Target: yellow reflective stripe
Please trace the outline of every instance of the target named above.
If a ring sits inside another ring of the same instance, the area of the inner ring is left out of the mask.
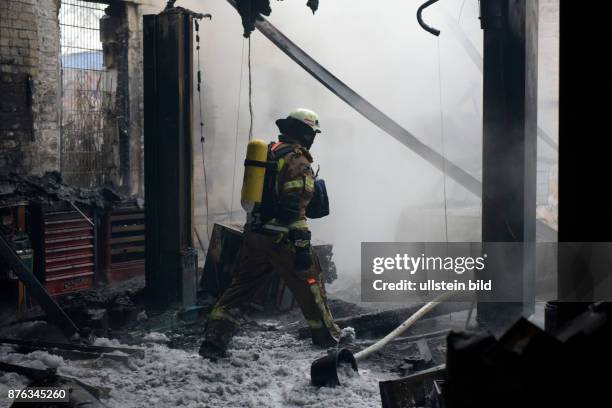
[[[277,162],[277,172],[279,172],[283,169],[285,165],[285,161],[284,158],[280,158]],[[279,193],[279,185],[278,187],[279,182],[278,177],[277,179],[274,186],[276,194],[278,195]]]
[[[301,179],[297,179],[299,180],[295,180],[289,181],[284,183],[284,187],[283,185],[285,191],[292,189],[299,189],[303,188],[304,184],[304,181]]]
[[[321,321],[315,320],[307,320],[307,325],[308,323],[309,328],[314,329],[319,329],[323,328],[323,324]]]
[[[287,226],[287,225],[280,223],[275,217],[265,224],[264,223],[263,228],[268,230],[280,232],[289,232],[290,229],[299,229],[303,230],[308,229],[308,224],[305,219],[301,219],[293,222]]]
[[[227,320],[235,324],[239,324],[239,321],[224,310],[224,308],[220,307],[214,307],[210,314],[209,319],[214,320]]]
[[[264,229],[272,231],[281,232],[289,232],[289,228],[285,226],[279,225],[278,225],[276,220],[274,219],[264,225],[263,226]]]
[[[302,179],[298,179],[285,182],[283,186],[284,191],[295,189],[303,189],[305,185],[307,191],[314,191],[314,179],[310,177],[305,177]]]
[[[224,314],[224,309],[221,307],[218,306],[214,307],[210,314],[210,317],[220,316]]]
[[[295,221],[289,225],[289,228],[292,229],[308,229],[308,225],[306,220],[302,219]]]
[[[322,295],[320,286],[318,284],[314,285],[310,285],[310,289],[312,294],[321,314],[321,317],[326,327],[331,330],[334,326],[334,322],[331,313],[327,307]]]

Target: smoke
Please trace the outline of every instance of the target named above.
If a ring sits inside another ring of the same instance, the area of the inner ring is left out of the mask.
[[[274,2],[270,21],[324,66],[376,106],[433,148],[441,152],[443,118],[445,150],[448,157],[479,178],[481,164],[481,78],[478,70],[444,26],[444,17],[437,7],[444,7],[447,13],[458,16],[461,1],[451,1],[432,8],[424,14],[427,22],[443,31],[440,38],[433,37],[418,26],[415,15],[420,1],[398,0],[375,2],[323,1],[315,17],[301,2]],[[254,137],[268,141],[276,139],[277,131],[274,121],[297,107],[309,108],[319,113],[323,131],[312,148],[316,168],[320,164],[320,176],[326,180],[330,196],[331,215],[323,219],[310,221],[314,238],[332,243],[340,278],[358,274],[360,262],[360,243],[364,241],[426,240],[445,241],[443,178],[440,172],[342,102],[256,31],[251,39],[252,95],[254,115]],[[248,103],[248,41],[242,38],[242,29],[238,13],[224,1],[211,2],[183,1],[179,5],[213,15],[212,21],[201,24],[203,81],[206,142],[205,155],[208,179],[210,221],[229,219],[223,213],[234,212],[233,221],[243,222],[244,218],[239,202],[244,158],[250,122]],[[449,240],[479,239],[479,200],[447,178],[446,192],[450,211],[468,207],[471,216],[457,228],[449,227]],[[461,25],[477,48],[482,44],[476,5],[467,4],[462,12]],[[197,157],[195,173],[198,230],[204,236],[203,184],[201,162]],[[440,83],[442,94],[442,115],[440,107]],[[449,224],[457,221],[450,215]]]
[[[480,240],[480,200],[450,179],[445,180],[439,171],[357,113],[310,76],[255,30],[251,37],[252,96],[254,137],[269,141],[276,139],[277,131],[274,121],[297,107],[309,108],[320,114],[323,133],[315,141],[312,152],[330,194],[331,215],[323,219],[310,221],[313,237],[333,244],[340,280],[359,273],[361,241],[453,241]],[[437,38],[422,30],[415,20],[420,0],[386,0],[382,2],[346,0],[322,1],[315,16],[301,1],[272,2],[271,22],[320,63],[376,106],[427,144],[442,153],[443,144],[446,156],[479,179],[481,175],[482,129],[482,75],[446,23],[445,14],[456,18],[465,35],[482,56],[482,36],[478,16],[478,1],[469,1],[462,7],[463,0],[442,1],[426,10],[424,19],[443,33]],[[245,215],[240,206],[243,163],[250,124],[249,108],[248,59],[249,40],[243,39],[240,15],[225,1],[185,1],[176,4],[196,11],[213,15],[212,21],[204,20],[200,26],[205,134],[205,158],[208,184],[209,224],[220,221],[244,222]],[[201,237],[205,235],[205,217],[202,164],[199,147],[199,133],[194,132],[196,222]],[[199,122],[197,105],[193,122]]]

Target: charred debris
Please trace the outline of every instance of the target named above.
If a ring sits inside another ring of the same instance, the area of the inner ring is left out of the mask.
[[[120,106],[107,109],[125,131],[111,142],[120,145],[120,171],[125,195],[110,187],[86,188],[64,183],[59,172],[41,174],[33,158],[29,169],[16,168],[20,155],[2,159],[2,169],[24,170],[0,175],[0,356],[0,371],[7,382],[25,378],[24,387],[55,386],[71,388],[70,406],[100,406],[118,390],[103,385],[119,372],[145,377],[163,388],[171,384],[154,377],[157,369],[181,378],[176,383],[206,384],[206,396],[221,402],[241,392],[227,384],[214,384],[219,378],[241,385],[249,380],[239,372],[260,361],[256,378],[273,366],[276,378],[289,378],[287,366],[303,356],[312,357],[295,300],[280,278],[268,282],[249,304],[234,355],[216,370],[195,353],[216,298],[231,284],[243,233],[242,225],[217,221],[208,240],[193,239],[193,124],[189,119],[193,111],[193,19],[204,16],[176,6],[172,0],[164,12],[143,17],[142,42],[122,50],[128,25],[141,21],[133,2],[115,2],[107,9],[99,9],[104,45],[99,49],[101,58],[126,89],[138,92],[126,73],[145,86],[138,98],[108,90],[103,103],[120,99]],[[578,134],[598,135],[607,127],[608,105],[598,101],[610,93],[608,65],[588,63],[606,47],[608,10],[594,10],[568,0],[561,0],[561,35],[559,133],[560,214],[556,231],[536,221],[536,191],[538,10],[534,1],[481,0],[479,9],[484,45],[481,67],[484,80],[482,182],[418,139],[355,92],[264,19],[272,12],[270,1],[227,0],[240,14],[246,38],[257,28],[282,51],[346,103],[482,201],[482,241],[532,243],[557,232],[559,241],[584,243],[572,259],[558,259],[559,298],[572,292],[575,278],[592,272],[583,257],[590,256],[590,241],[612,242],[610,199],[585,200],[606,185],[592,175],[609,174],[609,137],[579,138]],[[376,399],[386,408],[427,407],[601,406],[607,390],[606,368],[611,364],[612,310],[609,303],[565,298],[537,310],[533,294],[524,291],[520,302],[445,303],[417,323],[410,330],[361,362],[377,377]],[[23,54],[40,48],[23,46],[10,57],[2,54],[2,97],[10,94],[12,101],[2,104],[1,134],[10,148],[40,154],[48,168],[58,161],[42,147],[31,148],[40,128],[48,137],[60,128],[74,127],[77,119],[58,124],[52,84],[32,80],[40,68],[27,65],[39,60]],[[330,296],[329,307],[349,340],[341,345],[352,354],[372,345],[424,306],[417,304],[388,311],[388,305],[365,306]],[[500,265],[494,272],[497,279],[518,281],[525,288],[536,264],[528,251],[512,265]],[[333,283],[341,273],[334,264],[332,243],[314,242],[326,283]],[[277,391],[278,396],[306,389],[317,398],[334,394],[306,384],[302,370],[294,373],[299,380],[293,388]],[[178,368],[148,360],[147,352],[160,360],[164,353],[182,359]],[[105,123],[102,133],[118,129],[105,115],[90,122]],[[30,32],[17,18],[7,17],[19,32]],[[131,61],[145,55],[136,69],[121,59],[129,54]],[[67,366],[93,383],[66,375]],[[257,379],[247,392],[255,393],[266,380]],[[16,7],[41,7],[42,2],[20,2]],[[355,388],[364,396],[365,382],[348,383]],[[146,168],[141,185],[132,188],[141,169]],[[309,0],[306,5],[315,13],[320,2]],[[290,401],[309,401],[304,392]],[[61,61],[55,61],[47,76],[57,71]],[[419,20],[432,35],[441,34],[423,22]],[[33,96],[31,86],[47,87]],[[32,106],[48,106],[32,115]],[[46,89],[49,100],[36,100]],[[94,70],[78,63],[72,69]],[[78,370],[63,361],[80,362]],[[80,155],[78,142],[70,153]],[[195,398],[182,405],[202,403]],[[41,14],[57,15],[57,8]],[[609,269],[595,280],[609,277]],[[44,32],[24,36],[46,37]],[[594,286],[580,289],[592,294]],[[136,101],[144,100],[143,113]],[[132,195],[144,190],[145,198]],[[598,214],[597,221],[584,215]],[[8,11],[8,0],[0,0]]]
[[[232,3],[236,8],[241,17],[244,30],[244,37],[248,38],[255,29],[255,21],[262,21],[263,17],[261,16],[270,16],[272,9],[270,5],[270,0],[231,0],[230,3]],[[308,0],[306,5],[311,9],[313,14],[318,10],[319,4],[319,0]],[[284,0],[275,0],[279,2]]]

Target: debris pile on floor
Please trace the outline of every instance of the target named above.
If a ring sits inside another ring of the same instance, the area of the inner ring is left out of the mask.
[[[486,333],[451,333],[448,339],[448,345],[446,397],[449,407],[508,407],[525,406],[528,400],[530,406],[557,406],[586,407],[599,406],[607,398],[608,376],[601,374],[601,369],[609,367],[612,362],[612,354],[610,347],[612,340],[612,307],[610,303],[600,303],[593,305],[584,313],[553,333],[546,332],[525,319],[519,320],[498,339]]]
[[[0,175],[0,202],[7,202],[26,201],[40,203],[47,203],[59,201],[65,201],[75,203],[79,203],[102,209],[107,209],[121,202],[126,202],[127,198],[119,194],[109,187],[104,187],[88,189],[65,184],[62,179],[61,174],[57,172],[48,172],[41,176],[12,174],[4,175]],[[142,199],[132,199],[137,206],[142,207],[144,203]]]
[[[144,343],[145,355],[143,359],[132,358],[127,366],[117,361],[102,359],[90,361],[71,361],[43,352],[38,352],[25,355],[14,353],[10,347],[1,347],[0,360],[40,368],[51,366],[57,368],[60,374],[78,378],[89,385],[110,389],[108,397],[101,400],[108,405],[129,408],[157,406],[204,407],[329,407],[371,407],[379,404],[378,380],[385,374],[362,369],[361,376],[352,378],[345,386],[332,389],[318,389],[309,385],[309,370],[311,361],[323,352],[312,347],[309,341],[299,341],[289,334],[269,331],[252,331],[235,339],[231,357],[212,364],[202,359],[195,350],[177,350],[156,342],[165,336],[159,333],[151,333],[144,337],[151,340]],[[1,387],[18,386],[19,378],[13,375],[4,374]]]
[[[412,372],[444,361],[444,338],[448,331],[440,331],[434,336],[418,334],[412,338],[398,339],[360,363],[359,375],[345,375],[341,386],[334,388],[318,388],[310,385],[310,365],[326,352],[312,345],[310,339],[298,339],[296,330],[303,321],[298,309],[279,315],[266,315],[258,311],[246,316],[241,329],[230,347],[231,356],[214,363],[202,359],[197,352],[204,333],[205,319],[182,321],[176,318],[178,309],[158,314],[141,313],[141,317],[118,330],[110,330],[114,338],[98,337],[92,343],[93,347],[121,348],[112,353],[100,353],[99,358],[85,358],[77,353],[49,349],[29,351],[15,344],[3,344],[0,348],[0,361],[41,369],[54,368],[60,376],[79,378],[83,383],[100,390],[102,402],[110,406],[132,407],[167,406],[194,407],[307,407],[362,408],[380,405],[379,381],[396,379],[410,371],[398,371],[398,363],[405,358],[412,359]],[[359,305],[332,299],[330,305],[337,316],[348,316],[372,311]],[[28,381],[19,375],[3,373],[0,377],[0,392],[7,387],[24,387]],[[12,326],[11,332],[27,336],[42,322]],[[365,347],[373,341],[358,337],[346,346],[355,351]],[[139,293],[119,290],[96,298],[105,301],[122,293]],[[135,347],[144,351],[143,355],[121,352],[127,347]],[[71,300],[81,302],[88,297],[86,293]],[[347,333],[354,335],[353,329],[346,329]]]

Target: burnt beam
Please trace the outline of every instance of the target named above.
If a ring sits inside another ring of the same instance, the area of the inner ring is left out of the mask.
[[[160,309],[189,297],[190,302],[195,300],[195,252],[193,248],[193,185],[192,141],[193,45],[193,17],[184,9],[170,8],[157,15],[145,15],[144,20],[144,108],[145,190],[146,260],[145,267],[147,308]]]
[[[79,329],[65,312],[49,294],[44,287],[15,251],[0,231],[0,257],[11,267],[18,278],[26,287],[28,291],[46,313],[49,320],[57,325],[68,338],[79,334]]]
[[[610,2],[598,2],[593,8],[582,2],[560,0],[559,133],[559,206],[558,297],[560,304],[547,308],[546,329],[553,332],[586,308],[587,302],[595,300],[611,300],[610,271],[612,267],[609,244],[612,240],[612,205],[608,191],[609,158],[612,144],[609,134],[610,95],[612,91],[612,78],[610,65],[603,62],[605,51],[609,46],[608,20],[612,9]]]
[[[364,314],[335,320],[336,324],[341,328],[352,327],[355,331],[357,338],[371,337],[378,338],[385,336],[424,306],[426,304],[417,304],[409,307],[373,313]],[[464,311],[469,308],[469,304],[464,302],[443,302],[423,317],[423,321],[452,313]],[[303,327],[298,330],[298,338],[306,338],[310,336],[310,329],[307,327]]]
[[[482,237],[485,253],[489,242],[525,243],[525,245],[512,245],[512,249],[488,263],[484,278],[492,280],[495,287],[492,293],[479,296],[478,319],[481,324],[494,330],[533,312],[536,222],[537,96],[538,1],[528,0],[481,0],[481,23],[484,31],[483,78],[483,164]],[[495,302],[493,297],[518,300],[515,302]]]

